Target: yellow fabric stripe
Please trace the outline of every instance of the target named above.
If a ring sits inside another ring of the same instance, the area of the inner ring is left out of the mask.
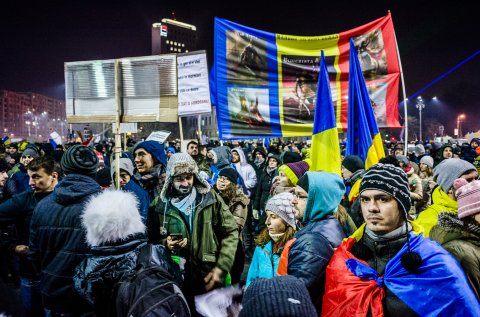
[[[335,173],[341,176],[341,166],[340,149],[337,129],[336,127],[324,131],[319,133],[312,136],[312,150],[311,155],[312,165],[310,169],[312,171],[323,171]]]

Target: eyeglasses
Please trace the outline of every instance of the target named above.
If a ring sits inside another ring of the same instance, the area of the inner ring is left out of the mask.
[[[308,196],[305,196],[299,193],[295,193],[295,191],[293,194],[295,198],[299,200],[301,199],[303,200],[308,199]]]

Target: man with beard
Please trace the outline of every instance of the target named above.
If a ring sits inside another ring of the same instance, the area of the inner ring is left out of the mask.
[[[148,193],[151,202],[159,195],[165,180],[165,168],[167,161],[163,144],[150,140],[138,143],[134,148],[134,161],[137,171],[134,176],[136,180]]]
[[[0,228],[9,225],[14,224],[18,237],[18,242],[10,246],[10,251],[17,256],[19,256],[20,263],[19,273],[21,281],[21,285],[20,290],[21,294],[22,310],[25,316],[41,316],[43,313],[43,307],[41,302],[40,285],[39,277],[35,273],[32,266],[26,257],[28,251],[28,247],[30,232],[30,223],[34,209],[39,201],[51,194],[54,188],[58,183],[60,172],[60,168],[53,158],[40,157],[35,159],[28,164],[27,171],[29,178],[30,189],[14,196],[0,205]]]
[[[176,153],[169,159],[166,171],[166,179],[158,201],[154,208],[150,208],[147,225],[148,229],[148,236],[151,243],[162,243],[173,253],[186,261],[184,291],[191,304],[194,296],[223,285],[227,273],[231,271],[238,242],[238,229],[234,218],[228,207],[223,200],[198,173],[198,166],[190,155],[183,153]]]
[[[197,164],[199,171],[204,172],[208,175],[208,178],[212,177],[211,176],[210,165],[204,156],[199,153],[199,146],[197,141],[193,140],[191,140],[187,145],[187,153],[194,159]]]

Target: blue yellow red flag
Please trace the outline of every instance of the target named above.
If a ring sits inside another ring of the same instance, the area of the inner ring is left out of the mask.
[[[331,94],[329,78],[323,50],[321,52],[320,65],[316,97],[316,104],[312,136],[311,155],[312,164],[310,168],[311,171],[325,171],[335,173],[341,176],[341,164],[339,140],[334,109]]]
[[[385,157],[385,153],[381,137],[373,110],[372,103],[365,82],[360,65],[356,49],[352,39],[350,39],[349,74],[348,112],[348,125],[345,155],[359,155],[365,162],[365,170],[378,162],[381,158]]]

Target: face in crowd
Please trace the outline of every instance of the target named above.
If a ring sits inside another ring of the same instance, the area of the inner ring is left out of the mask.
[[[177,175],[173,177],[173,187],[176,192],[180,197],[184,197],[190,194],[192,190],[194,179],[194,178],[193,174],[189,173],[182,173],[184,174]]]
[[[30,162],[35,158],[30,155],[22,155],[20,159],[20,163],[24,165],[26,168]]]
[[[405,220],[398,206],[396,199],[382,191],[372,189],[370,190],[365,190],[360,194],[362,214],[366,223],[366,227],[375,233],[382,234],[390,232],[398,228],[403,225]]]
[[[231,182],[227,177],[223,176],[218,176],[217,178],[216,185],[218,190],[221,191],[225,190],[231,183]]]
[[[191,143],[188,145],[187,152],[190,156],[197,156],[199,152],[198,151],[198,144],[194,143]]]
[[[266,219],[265,224],[270,234],[278,234],[283,233],[285,232],[287,228],[287,224],[285,222],[281,217],[274,213],[268,210],[267,209],[266,214],[267,218]]]
[[[4,186],[8,178],[8,176],[7,171],[1,171],[0,174],[0,188]]]
[[[453,157],[453,149],[450,147],[446,147],[443,151],[443,157],[444,159],[448,159]]]
[[[155,165],[153,156],[144,149],[140,148],[135,151],[135,155],[134,162],[136,166],[136,167],[140,174],[145,174],[149,172],[153,167]]]
[[[120,187],[122,188],[130,181],[131,177],[129,173],[124,170],[120,169]],[[116,173],[114,173],[113,176],[113,180],[116,184]]]
[[[236,163],[240,162],[240,156],[237,151],[232,151],[232,157],[231,159],[232,163]]]
[[[345,180],[349,180],[352,175],[354,174],[351,172],[342,165],[341,167],[341,171],[343,179]]]
[[[27,170],[28,176],[30,177],[29,184],[32,189],[35,193],[45,193],[53,191],[54,188],[58,181],[58,175],[55,171],[50,175],[46,172],[44,168],[41,168],[36,171]]]
[[[308,196],[308,194],[303,188],[299,186],[295,186],[293,193],[292,204],[294,209],[295,217],[298,220],[303,220],[304,213],[306,208]]]
[[[270,168],[274,168],[278,167],[278,161],[274,158],[270,158],[268,161],[268,167]]]

